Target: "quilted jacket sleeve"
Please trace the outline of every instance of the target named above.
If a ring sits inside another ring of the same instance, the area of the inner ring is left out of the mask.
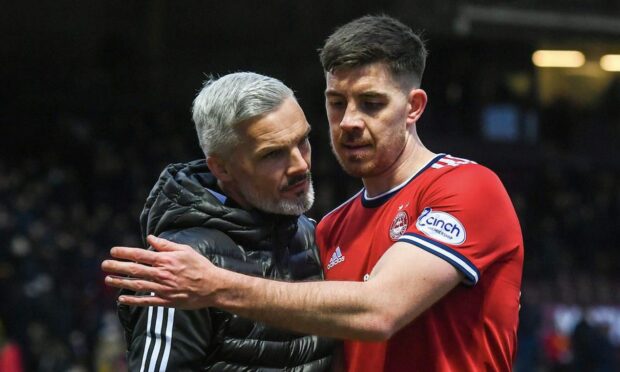
[[[119,317],[125,329],[125,335],[127,344],[128,371],[195,371],[203,369],[210,353],[217,347],[218,329],[220,325],[215,324],[210,309],[205,309],[190,311],[171,308],[157,307],[142,308],[119,305]],[[203,228],[190,228],[162,233],[161,237],[180,243],[189,245],[201,253],[206,255],[209,246],[217,246],[221,247],[233,243],[226,236],[217,231]]]

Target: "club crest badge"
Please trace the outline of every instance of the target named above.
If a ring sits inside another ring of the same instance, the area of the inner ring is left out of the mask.
[[[391,240],[395,241],[399,239],[403,235],[407,229],[409,221],[409,218],[405,210],[400,210],[396,215],[389,229],[389,235]]]

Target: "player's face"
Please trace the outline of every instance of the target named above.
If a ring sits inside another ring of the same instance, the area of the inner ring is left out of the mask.
[[[326,73],[326,110],[330,127],[332,149],[345,171],[354,176],[366,178],[380,175],[396,166],[408,140],[408,128],[412,121],[407,118],[410,108],[407,91],[396,81],[384,63],[374,63],[356,68],[340,69]]]
[[[281,214],[296,215],[305,212],[312,206],[314,195],[310,174],[311,156],[311,149],[308,139],[310,127],[302,110],[294,98],[287,98],[280,107],[256,120],[241,124],[240,133],[241,144],[226,161],[228,170],[232,178],[228,185],[241,200],[242,205],[246,204],[264,211]]]

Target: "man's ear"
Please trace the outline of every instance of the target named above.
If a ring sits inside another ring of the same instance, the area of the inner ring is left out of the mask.
[[[207,157],[206,161],[209,168],[215,177],[219,180],[224,182],[231,181],[232,177],[228,170],[226,162],[223,159],[216,155],[212,155]]]
[[[408,97],[407,127],[414,124],[419,120],[423,113],[425,109],[427,102],[427,96],[424,90],[416,88],[409,91]]]

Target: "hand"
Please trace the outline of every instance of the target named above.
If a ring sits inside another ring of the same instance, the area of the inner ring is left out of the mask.
[[[195,251],[189,246],[176,243],[149,235],[147,241],[155,251],[151,251],[140,248],[120,247],[114,247],[110,250],[112,257],[120,260],[105,260],[101,266],[104,271],[119,275],[126,275],[130,277],[110,275],[105,278],[105,283],[110,286],[141,292],[151,293],[154,295],[123,295],[119,297],[119,303],[138,306],[162,306],[186,309],[198,309],[212,305],[211,299],[216,289],[217,277],[222,270],[216,267],[206,258]]]

